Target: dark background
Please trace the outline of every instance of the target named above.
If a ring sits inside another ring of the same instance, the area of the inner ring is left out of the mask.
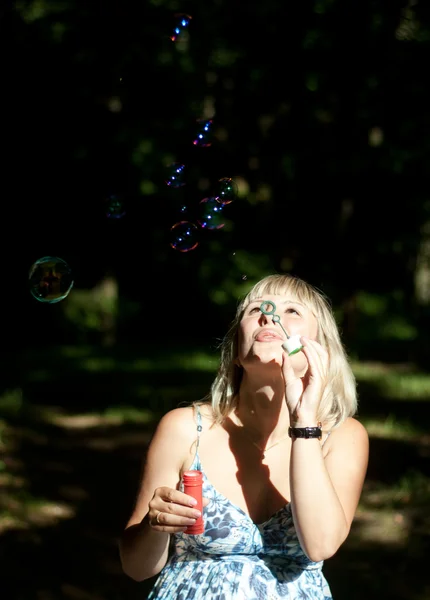
[[[430,309],[430,93],[428,70],[430,55],[430,5],[420,0],[265,2],[90,1],[24,1],[3,3],[1,18],[4,195],[1,215],[3,270],[3,332],[0,431],[5,494],[0,566],[8,600],[141,598],[144,591],[119,572],[115,540],[131,509],[145,447],[158,416],[179,402],[206,394],[216,367],[218,343],[233,316],[239,296],[261,277],[272,272],[292,272],[313,284],[330,296],[349,353],[357,364],[384,364],[388,371],[422,373],[423,391],[392,406],[380,391],[384,375],[360,382],[361,415],[404,419],[419,432],[419,444],[373,440],[369,481],[390,486],[414,466],[428,486],[428,393]],[[335,598],[422,599],[429,589],[422,570],[429,541],[421,487],[406,543],[397,548],[381,524],[378,540],[350,546],[326,565]],[[170,226],[184,218],[195,221],[200,200],[216,193],[218,179],[232,176],[240,193],[225,209],[226,225],[217,231],[201,230],[197,249],[183,254],[170,247]],[[72,270],[75,284],[68,298],[57,304],[38,303],[28,291],[28,271],[35,261],[46,254],[63,258]],[[105,414],[107,407],[149,409],[152,416],[144,426],[129,416],[119,428],[107,422],[67,431],[43,416],[42,406],[63,415]],[[63,473],[74,480],[70,502],[80,509],[73,517],[42,526],[24,511],[35,512],[33,498],[64,499]],[[213,117],[213,144],[205,149],[193,146],[196,119]],[[173,161],[186,165],[186,185],[178,191],[165,186],[166,166]],[[114,193],[124,201],[125,215],[120,219],[106,219],[105,200]],[[170,41],[176,12],[192,15],[190,26],[177,43]],[[212,369],[197,368],[199,352],[211,358]],[[150,364],[131,373],[130,364]],[[139,396],[135,391],[144,383],[146,392]],[[411,586],[399,582],[414,578]]]

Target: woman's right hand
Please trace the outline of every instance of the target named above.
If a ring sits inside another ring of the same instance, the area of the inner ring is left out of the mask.
[[[200,516],[200,512],[194,508],[196,503],[193,497],[186,494],[178,490],[167,487],[159,487],[155,491],[153,496],[149,503],[149,510],[146,516],[147,521],[152,529],[170,534],[180,532],[184,532],[188,526],[193,525]],[[206,506],[209,502],[208,498],[203,498],[202,506]]]

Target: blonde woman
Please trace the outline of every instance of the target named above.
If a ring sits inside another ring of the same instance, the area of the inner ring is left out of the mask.
[[[253,287],[239,305],[236,316],[222,346],[220,366],[207,400],[168,412],[161,420],[148,449],[142,481],[135,507],[120,541],[120,554],[124,572],[138,582],[160,574],[147,599],[184,600],[279,600],[327,600],[332,598],[329,586],[322,572],[323,562],[335,554],[348,536],[361,493],[368,462],[368,436],[363,426],[354,416],[357,409],[356,384],[329,303],[322,293],[301,279],[288,275],[267,276]],[[193,469],[203,471],[203,504],[204,534],[187,535],[184,530],[198,518],[192,497],[182,492],[182,473]],[[284,349],[289,338],[300,340],[301,350],[291,354]],[[276,318],[263,309],[267,306],[273,307]]]

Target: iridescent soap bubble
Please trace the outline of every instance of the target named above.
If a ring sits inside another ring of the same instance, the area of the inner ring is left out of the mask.
[[[33,297],[41,302],[53,304],[65,299],[68,295],[73,286],[73,280],[71,270],[67,263],[58,257],[46,256],[37,260],[30,269],[29,276],[30,291]]]
[[[192,18],[190,15],[179,13],[174,16],[174,20],[175,20],[172,34],[169,38],[176,43],[183,35],[187,30],[190,24]]]
[[[193,144],[198,147],[208,147],[212,145],[213,137],[213,121],[210,119],[199,119],[196,124],[196,134],[193,141]]]
[[[195,249],[199,244],[198,235],[199,235],[198,228],[194,223],[187,221],[180,221],[171,227],[171,239],[170,244],[172,248],[181,252],[188,252]]]
[[[199,212],[198,223],[203,228],[212,230],[213,229],[221,229],[225,224],[222,214],[223,207],[215,197],[204,198],[198,205]]]
[[[105,213],[107,218],[112,219],[120,219],[125,215],[125,211],[124,200],[117,195],[113,194],[106,199],[105,208]]]
[[[227,177],[219,180],[218,182],[217,199],[220,204],[225,205],[230,204],[237,196],[237,186],[233,179]]]
[[[166,178],[165,183],[169,186],[176,189],[185,185],[185,165],[178,163],[173,163],[167,166]]]

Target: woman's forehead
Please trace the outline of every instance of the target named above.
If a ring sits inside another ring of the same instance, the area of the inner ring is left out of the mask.
[[[264,300],[271,299],[271,297],[275,297],[279,299],[288,299],[304,303],[306,293],[300,293],[296,286],[286,284],[278,285],[272,283],[272,285],[268,284],[255,287],[248,295],[246,299],[248,303],[259,299]]]
[[[299,294],[291,292],[293,290],[286,290],[285,292],[273,293],[265,292],[267,293],[251,294],[244,301],[242,308],[245,308],[251,304],[270,300],[277,306],[281,306],[290,303],[294,303],[311,310],[313,309],[313,304]]]

